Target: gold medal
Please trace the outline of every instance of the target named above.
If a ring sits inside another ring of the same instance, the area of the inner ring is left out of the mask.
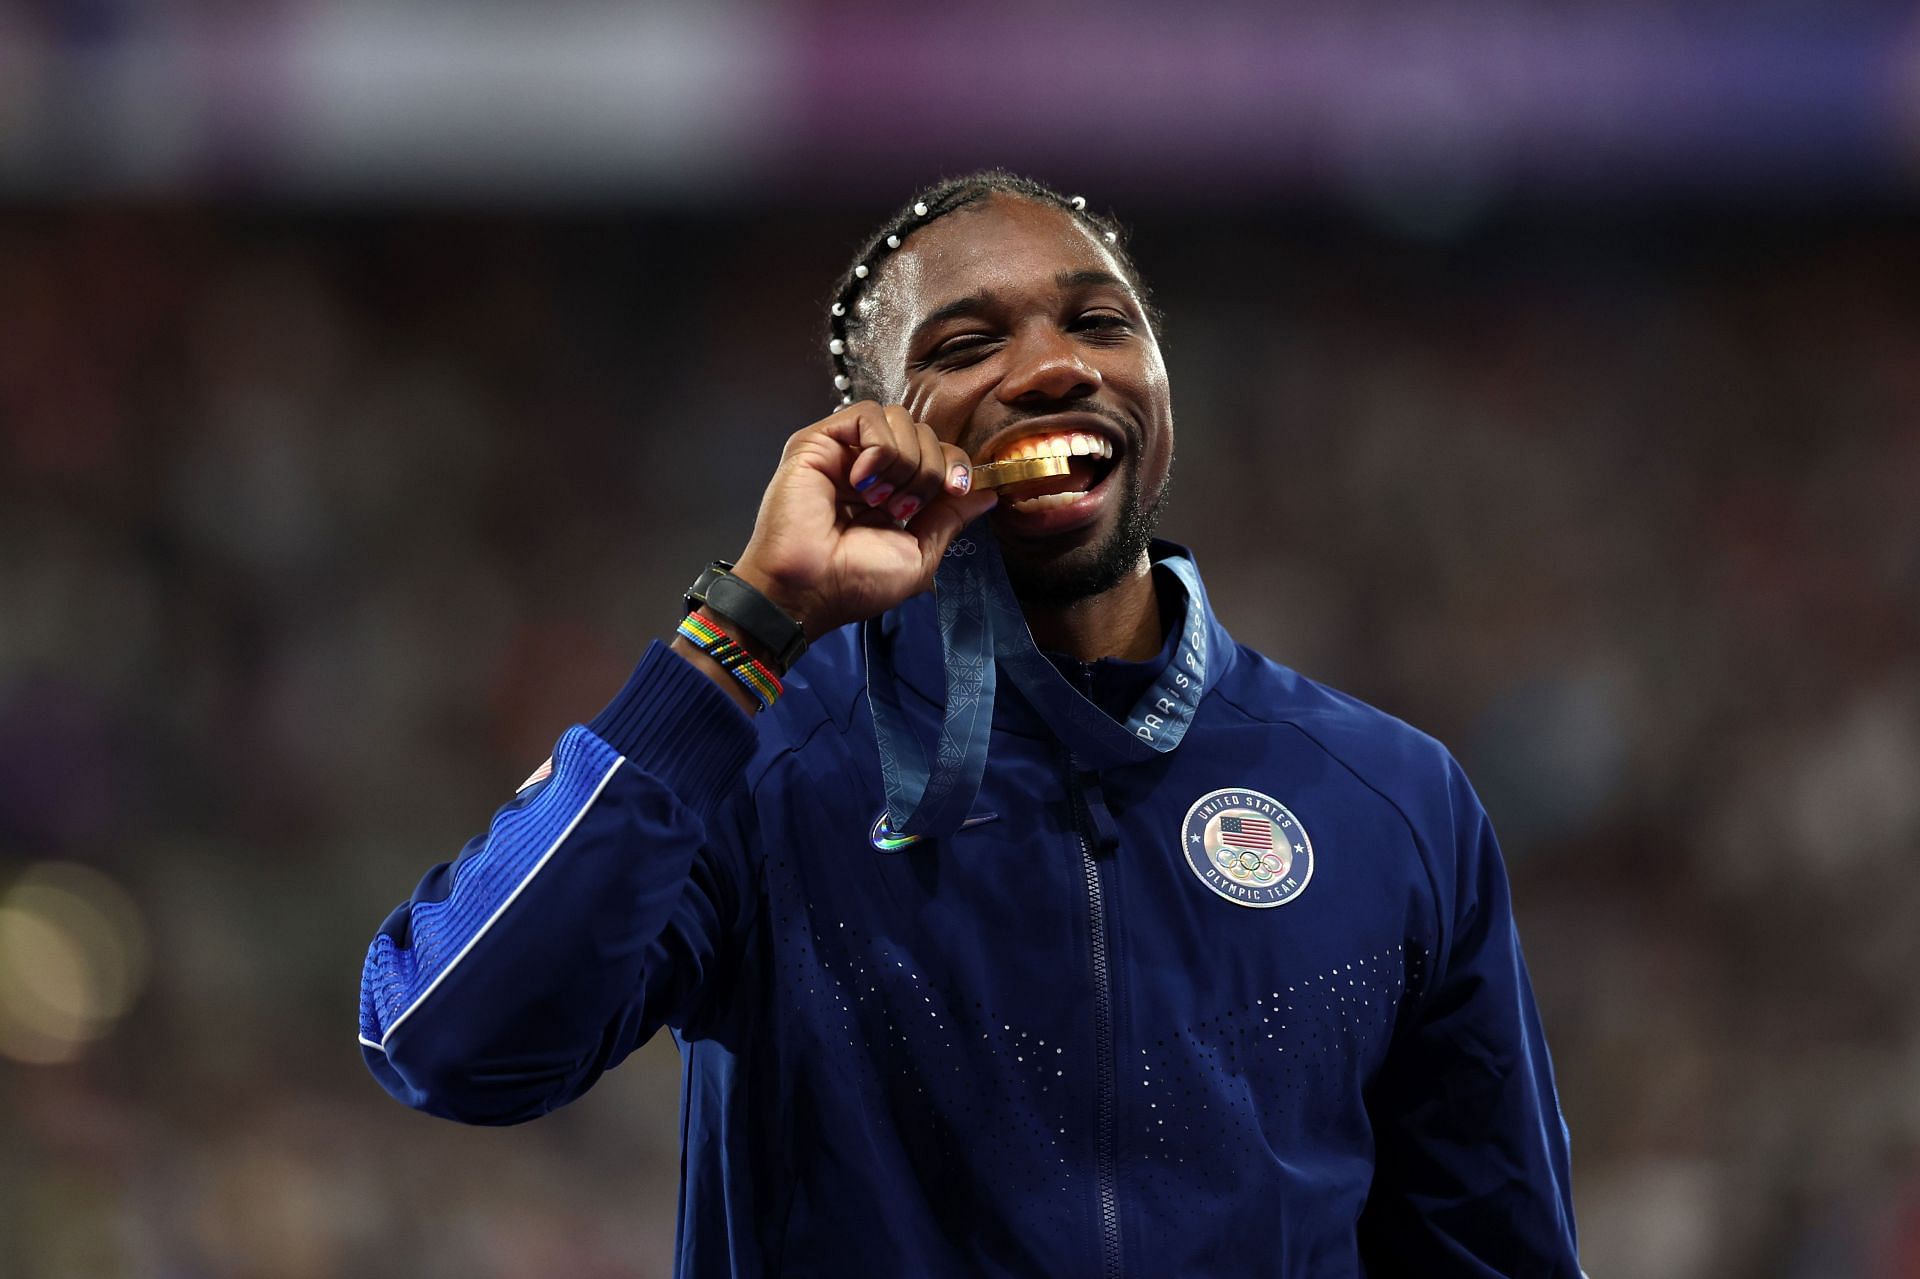
[[[971,468],[975,485],[997,488],[1025,481],[1062,476],[1069,473],[1071,458],[1064,456],[1043,456],[979,465]]]

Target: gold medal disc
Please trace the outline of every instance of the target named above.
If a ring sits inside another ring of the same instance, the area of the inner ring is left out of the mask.
[[[973,466],[972,473],[974,484],[996,488],[1020,482],[1066,475],[1070,470],[1070,458],[1063,456],[1044,456]]]

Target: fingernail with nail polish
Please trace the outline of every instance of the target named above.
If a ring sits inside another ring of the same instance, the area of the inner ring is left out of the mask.
[[[911,519],[921,508],[921,501],[914,497],[907,497],[902,500],[892,509],[896,518],[903,522]]]
[[[952,470],[951,483],[956,492],[963,494],[970,490],[971,480],[970,468],[963,465],[956,465]]]
[[[864,496],[866,503],[871,506],[879,506],[884,500],[894,492],[894,486],[890,484],[882,484],[867,491]]]
[[[879,478],[878,471],[853,485],[857,491],[864,491],[872,486]]]

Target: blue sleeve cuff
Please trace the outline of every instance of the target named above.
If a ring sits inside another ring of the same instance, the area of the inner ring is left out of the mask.
[[[585,727],[620,752],[631,765],[663,782],[683,804],[706,820],[730,785],[743,773],[756,748],[758,735],[752,719],[705,674],[656,639],[648,648],[622,690]]]

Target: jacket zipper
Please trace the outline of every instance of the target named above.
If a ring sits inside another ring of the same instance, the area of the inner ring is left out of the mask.
[[[1116,1071],[1110,963],[1105,903],[1099,866],[1092,841],[1088,838],[1077,776],[1077,762],[1069,752],[1068,764],[1069,784],[1076,792],[1075,823],[1083,864],[1089,910],[1091,970],[1094,998],[1096,1117],[1095,1169],[1100,1218],[1102,1269],[1104,1279],[1122,1279],[1122,1240],[1118,1214],[1115,1146],[1117,1123]],[[1084,696],[1092,697],[1092,667],[1081,665],[1078,683]]]
[[[1117,1115],[1111,985],[1103,890],[1097,860],[1084,833],[1078,834],[1088,893],[1096,1057],[1096,1178],[1099,1203],[1103,1274],[1110,1279],[1119,1279],[1122,1274],[1121,1234],[1118,1216],[1114,1145]]]

